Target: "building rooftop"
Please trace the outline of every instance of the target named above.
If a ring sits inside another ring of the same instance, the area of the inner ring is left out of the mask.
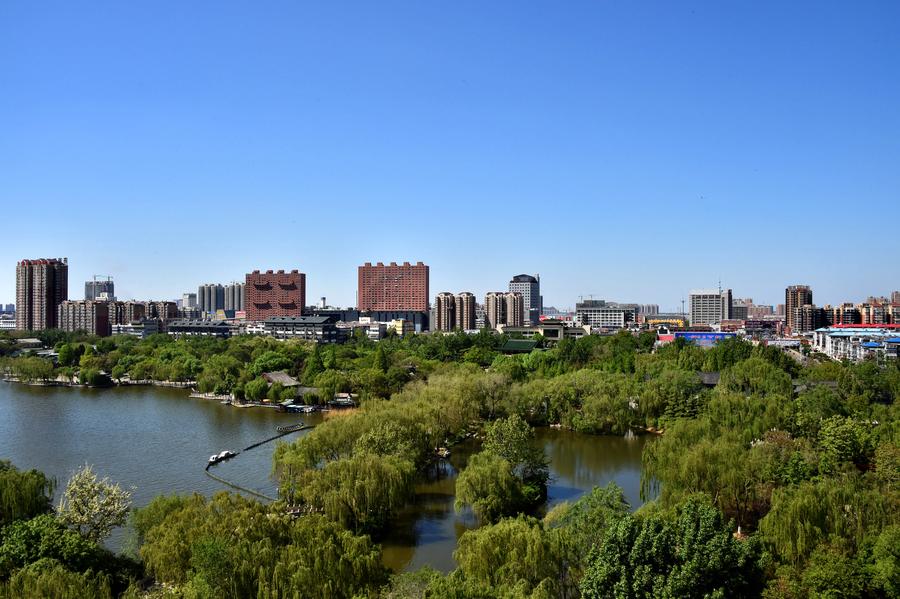
[[[312,325],[332,323],[336,321],[337,317],[332,315],[328,315],[326,316],[275,316],[267,318],[264,322],[267,324],[308,324]]]
[[[512,282],[532,283],[536,283],[539,281],[535,277],[525,274],[521,274],[513,277],[511,281]]]

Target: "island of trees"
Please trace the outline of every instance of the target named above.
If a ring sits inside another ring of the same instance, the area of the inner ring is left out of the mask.
[[[103,535],[121,520],[121,500],[72,513],[81,488],[92,488],[103,497],[123,497],[113,484],[85,472],[59,506],[50,505],[54,481],[4,462],[0,472],[0,597],[241,597],[526,598],[753,597],[900,597],[900,426],[895,399],[900,386],[897,362],[838,363],[814,357],[802,366],[776,348],[731,339],[707,350],[676,342],[655,350],[653,335],[591,336],[520,355],[501,354],[502,337],[483,334],[415,336],[373,343],[363,338],[331,347],[253,337],[175,340],[166,337],[94,339],[65,336],[46,340],[60,352],[58,366],[34,357],[5,358],[2,367],[19,379],[37,380],[106,372],[111,379],[194,381],[201,390],[254,397],[287,393],[259,382],[262,373],[282,370],[321,390],[319,399],[339,390],[358,393],[362,407],[350,415],[332,419],[275,451],[273,471],[280,482],[280,500],[269,505],[224,492],[215,496],[163,496],[130,514],[134,551],[115,557],[101,547]],[[430,569],[394,574],[382,566],[379,543],[392,516],[410,500],[414,487],[438,458],[436,450],[469,438],[480,446],[456,479],[457,510],[472,510],[481,526],[463,535],[454,554],[458,567],[447,575]],[[642,482],[648,502],[635,511],[614,484],[542,513],[547,485],[547,459],[532,440],[533,428],[550,425],[592,434],[655,434],[644,450]],[[718,384],[709,388],[700,373],[719,373]]]

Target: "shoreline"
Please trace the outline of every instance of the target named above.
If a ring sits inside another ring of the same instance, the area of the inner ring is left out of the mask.
[[[3,376],[2,382],[40,388],[107,389],[122,387],[157,387],[189,390],[188,398],[215,401],[221,404],[240,409],[255,408],[262,408],[277,409],[279,404],[273,404],[238,402],[232,396],[209,394],[204,394],[193,391],[194,382],[141,380],[137,381],[112,382],[106,385],[90,385],[69,381],[56,380],[38,381],[23,381],[11,376]],[[227,400],[227,404],[222,403]]]

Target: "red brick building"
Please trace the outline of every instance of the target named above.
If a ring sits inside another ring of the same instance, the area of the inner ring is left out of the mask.
[[[400,265],[392,262],[388,265],[379,262],[375,265],[368,263],[358,267],[358,282],[357,309],[361,311],[419,311],[424,312],[428,311],[429,289],[429,267],[421,262],[411,265],[408,261]]]
[[[245,286],[245,308],[247,321],[263,321],[270,317],[277,316],[302,316],[306,299],[305,274],[295,270],[288,272],[281,270],[274,272],[270,269],[264,273],[257,270],[246,275]]]

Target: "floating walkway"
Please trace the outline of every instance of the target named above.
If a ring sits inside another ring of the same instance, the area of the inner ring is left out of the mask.
[[[295,432],[314,427],[301,422],[296,424],[276,427],[278,434],[274,436],[248,446],[241,452],[231,457],[236,457],[240,454]],[[266,500],[274,502],[276,499],[259,492],[243,487],[211,473],[209,468],[221,462],[207,463],[205,469],[207,475],[220,483],[245,493],[247,493]]]

